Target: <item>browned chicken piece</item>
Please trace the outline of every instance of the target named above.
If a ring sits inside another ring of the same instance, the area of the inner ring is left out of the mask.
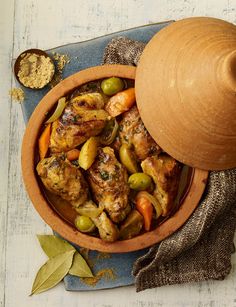
[[[151,176],[155,184],[154,195],[160,203],[163,210],[163,216],[167,216],[171,210],[174,206],[174,202],[178,192],[179,182],[181,173],[182,165],[173,158],[166,154],[162,154],[158,157],[154,156],[146,158],[141,164],[143,172]]]
[[[109,147],[105,147],[100,149],[97,157],[95,161],[91,167],[88,171],[88,178],[95,200],[100,206],[104,207],[113,222],[118,223],[125,219],[126,215],[130,212],[130,208],[128,200],[129,188],[127,181],[128,177],[127,172],[124,166],[119,163],[115,156],[113,149]]]
[[[52,155],[51,157],[42,159],[38,164],[36,169],[44,185],[48,190],[66,200],[71,203],[75,206],[79,206],[85,202],[88,198],[88,186],[79,168],[75,166],[68,161],[63,154],[61,155]]]
[[[117,240],[119,236],[119,232],[118,227],[114,224],[112,222],[108,217],[105,212],[103,212],[96,218],[91,218],[98,229],[99,233],[101,239],[108,242],[113,242]]]
[[[104,127],[107,119],[109,118],[109,114],[103,109],[105,102],[103,96],[99,93],[88,93],[74,98],[70,101],[63,112],[62,116],[52,124],[52,131],[50,139],[50,145],[49,145],[51,153],[55,153],[64,152],[74,148],[86,141],[89,137],[98,135]]]
[[[123,118],[120,123],[119,128],[119,138],[121,143],[125,143],[129,145],[133,146],[136,155],[139,160],[143,160],[152,155],[158,154],[161,150],[159,146],[155,142],[146,129],[142,121],[136,106],[134,106],[128,111],[123,114]],[[118,144],[117,142],[114,146],[116,148]]]

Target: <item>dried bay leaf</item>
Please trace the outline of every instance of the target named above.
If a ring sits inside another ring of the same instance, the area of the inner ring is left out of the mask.
[[[93,277],[92,271],[91,270],[84,258],[77,252],[76,252],[74,256],[73,264],[69,271],[69,274],[80,277]]]
[[[39,270],[34,281],[31,293],[31,295],[36,294],[38,294],[47,290],[53,287],[59,283],[65,276],[68,272],[72,265],[75,250],[71,250],[60,254],[48,260]]]
[[[85,259],[83,257],[73,246],[66,241],[56,236],[52,235],[37,235],[40,244],[43,250],[49,259],[41,268],[38,272],[33,285],[31,295],[43,292],[53,287],[61,281],[65,276],[68,273],[75,276],[82,277],[93,277],[93,274]]]
[[[46,255],[50,258],[54,257],[62,253],[69,251],[75,251],[75,248],[67,242],[64,240],[57,237],[53,235],[37,235],[37,237],[42,248]]]

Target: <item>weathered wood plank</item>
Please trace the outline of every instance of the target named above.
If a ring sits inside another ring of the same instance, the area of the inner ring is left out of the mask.
[[[14,1],[12,0],[7,2],[1,2],[0,5],[1,16],[0,21],[0,69],[1,73],[0,92],[0,158],[0,228],[0,306],[4,306],[5,298],[5,277],[6,273],[5,269],[6,261],[5,253],[6,241],[5,241],[7,225],[7,181],[9,154],[9,135],[10,117],[11,101],[8,94],[8,91],[11,85],[11,80],[12,76],[9,69],[11,65],[11,57],[13,42],[14,7]]]
[[[136,294],[133,286],[113,290],[97,291],[92,293],[71,293],[64,291],[63,284],[36,297],[28,297],[34,277],[38,268],[46,259],[39,247],[35,235],[39,233],[50,233],[50,229],[45,225],[33,208],[28,199],[23,187],[20,169],[20,149],[24,126],[19,105],[13,104],[10,110],[7,91],[10,86],[11,74],[9,63],[9,55],[13,47],[7,47],[10,51],[6,51],[5,45],[11,46],[13,26],[14,24],[14,46],[13,53],[15,57],[20,51],[33,47],[45,49],[63,44],[87,39],[108,33],[148,23],[191,16],[208,15],[223,18],[236,24],[236,16],[235,12],[236,0],[181,0],[177,1],[145,0],[124,0],[114,1],[106,0],[98,1],[76,0],[59,0],[43,1],[25,0],[15,1],[15,18],[13,24],[13,1],[6,1],[5,12],[1,9],[0,28],[4,24],[0,42],[0,64],[6,77],[0,84],[2,89],[0,103],[3,112],[0,112],[0,139],[1,143],[0,154],[1,175],[0,180],[0,241],[0,262],[1,266],[0,285],[0,306],[4,306],[3,297],[5,296],[5,306],[33,307],[57,307],[69,305],[73,307],[79,306],[94,307],[124,307],[189,306],[198,307],[219,306],[236,307],[236,279],[235,275],[236,255],[233,256],[233,270],[229,277],[223,282],[209,282],[167,287],[149,290]],[[3,292],[5,275],[4,273],[6,268],[5,294]],[[5,266],[4,250],[6,246],[6,264]],[[8,194],[8,211],[6,206],[7,196]],[[7,226],[7,236],[4,235]],[[6,59],[2,61],[2,54]]]

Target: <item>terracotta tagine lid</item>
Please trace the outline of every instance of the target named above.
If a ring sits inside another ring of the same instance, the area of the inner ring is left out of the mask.
[[[143,122],[155,140],[165,151],[178,160],[190,166],[208,170],[220,170],[236,167],[236,26],[219,19],[201,17],[203,18],[190,18],[178,21],[173,23],[156,34],[147,45],[140,59],[136,75],[136,96],[139,109]]]

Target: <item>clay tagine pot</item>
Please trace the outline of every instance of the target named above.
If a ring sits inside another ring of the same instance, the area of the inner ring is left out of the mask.
[[[236,26],[219,19],[201,17],[203,18],[189,18],[175,22],[163,29],[154,36],[145,48],[138,65],[136,77],[136,93],[137,103],[143,122],[154,139],[165,151],[178,160],[193,167],[209,170],[220,170],[236,167]]]
[[[116,253],[133,251],[145,248],[161,241],[174,232],[186,222],[197,206],[205,188],[208,176],[208,172],[200,169],[190,169],[184,190],[185,191],[181,198],[179,209],[170,217],[160,225],[153,230],[142,234],[129,240],[119,241],[112,243],[107,243],[98,238],[89,236],[78,231],[57,213],[46,197],[42,186],[35,170],[38,156],[38,139],[42,126],[46,119],[48,112],[50,112],[60,98],[84,84],[91,81],[114,76],[130,79],[135,79],[136,68],[122,65],[105,65],[87,69],[79,72],[65,79],[52,89],[41,101],[36,108],[30,119],[25,132],[22,148],[22,173],[26,189],[35,208],[47,224],[64,238],[82,247],[105,252]]]

